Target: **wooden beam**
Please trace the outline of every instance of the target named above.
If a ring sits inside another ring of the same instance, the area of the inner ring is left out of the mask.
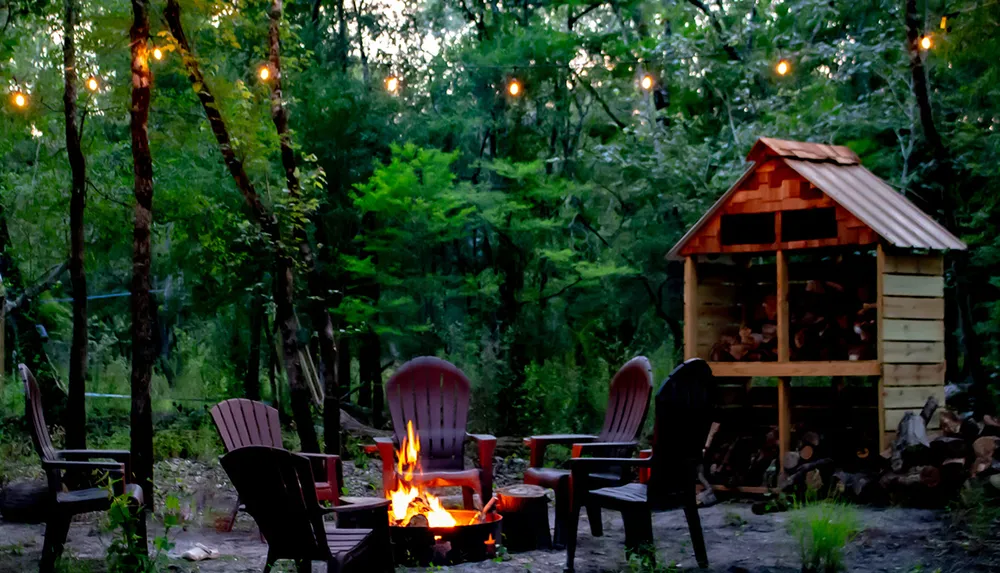
[[[876,357],[878,362],[882,363],[885,355],[883,345],[883,325],[885,317],[886,298],[884,291],[884,277],[886,266],[886,256],[883,246],[880,242],[876,249],[877,314],[876,318],[877,338]],[[880,451],[887,447],[886,436],[886,427],[884,399],[884,384],[885,380],[884,375],[879,377],[877,385],[878,415],[878,438]]]
[[[697,358],[698,336],[698,285],[696,261],[692,255],[685,258],[684,307],[684,339],[685,359]]]
[[[796,362],[709,362],[714,375],[718,377],[789,377],[812,376],[878,376],[883,372],[878,361],[800,361]]]
[[[790,359],[790,326],[788,296],[788,274],[787,263],[784,251],[779,250],[776,254],[776,263],[777,275],[776,280],[778,356],[779,363],[787,364]],[[779,377],[778,394],[779,461],[783,472],[785,455],[789,450],[791,426],[790,375]]]

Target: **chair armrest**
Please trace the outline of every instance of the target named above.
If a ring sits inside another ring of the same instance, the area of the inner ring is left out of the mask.
[[[380,456],[382,464],[383,492],[385,494],[396,489],[395,458],[396,442],[394,438],[388,437],[375,437],[374,440]]]
[[[524,439],[524,444],[530,448],[530,462],[528,466],[538,468],[543,467],[544,463],[544,455],[546,447],[551,444],[560,444],[571,445],[579,443],[596,442],[598,438],[593,435],[571,434],[556,434],[552,435],[538,435],[529,437]]]
[[[330,512],[337,514],[342,514],[363,511],[370,511],[377,510],[384,513],[390,505],[390,500],[386,499],[371,498],[371,502],[344,504],[330,508]]]
[[[95,470],[102,470],[112,472],[124,473],[124,464],[116,462],[67,461],[66,460],[42,460],[42,466],[44,470],[80,470],[84,471]]]
[[[298,454],[311,460],[324,464],[325,470],[323,477],[330,485],[333,491],[334,501],[335,504],[339,503],[339,497],[340,487],[344,484],[343,477],[342,461],[339,455],[301,452]]]
[[[653,459],[651,458],[574,458],[569,460],[570,468],[575,474],[579,472],[586,473],[598,472],[603,469],[611,467],[652,467]]]
[[[78,461],[98,459],[109,459],[124,465],[124,473],[129,479],[132,477],[130,472],[131,468],[131,452],[128,450],[60,450],[55,453],[61,459],[72,461]]]
[[[481,468],[492,467],[493,459],[493,455],[495,451],[497,439],[494,436],[485,434],[467,434],[467,438],[477,443],[480,465]]]
[[[572,453],[572,458],[579,458],[585,455],[593,457],[613,457],[622,455],[638,447],[638,442],[633,441],[627,442],[601,442],[579,443],[573,444]]]

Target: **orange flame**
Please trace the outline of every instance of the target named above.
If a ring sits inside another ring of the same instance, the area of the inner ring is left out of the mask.
[[[453,516],[442,507],[439,499],[419,487],[412,487],[411,483],[415,472],[420,473],[419,453],[420,449],[419,439],[413,429],[412,421],[408,421],[406,435],[397,454],[397,471],[399,483],[395,491],[389,492],[388,497],[391,501],[392,516],[399,525],[406,526],[415,515],[425,515],[429,527],[455,527],[457,523]]]

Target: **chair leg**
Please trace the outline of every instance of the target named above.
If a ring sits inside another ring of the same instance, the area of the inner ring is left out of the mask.
[[[684,511],[692,541],[693,548],[695,552],[696,560],[700,568],[707,568],[709,564],[708,561],[703,532],[698,511],[696,497],[693,489],[685,498]]]
[[[57,514],[50,517],[46,524],[45,534],[41,560],[39,568],[40,573],[53,573],[56,562],[61,555],[66,541],[71,520],[69,516]]]
[[[599,537],[603,536],[603,525],[602,523],[600,506],[593,503],[588,503],[586,508],[592,534],[595,537]]]
[[[147,556],[149,552],[148,547],[147,515],[146,507],[139,507],[137,531],[136,531],[138,538],[138,548]]]
[[[564,549],[566,546],[566,528],[569,517],[570,509],[570,495],[568,483],[557,483],[555,490],[555,518],[553,538],[553,549]]]
[[[567,554],[567,560],[563,571],[570,572],[575,571],[575,555],[577,540],[578,526],[581,508],[581,504],[571,494],[570,499],[570,510],[565,521],[565,538]]]
[[[470,487],[464,486],[462,487],[463,501],[463,505],[464,509],[469,510],[475,509],[474,502],[474,490]],[[483,504],[484,503],[489,500],[483,500]]]
[[[626,553],[642,555],[648,557],[651,566],[655,564],[655,547],[652,530],[652,514],[648,508],[636,508],[638,509],[623,510],[622,514],[625,532],[625,543]]]
[[[241,502],[240,498],[238,496],[235,504],[232,509],[228,520],[225,526],[224,532],[230,532],[233,530]]]

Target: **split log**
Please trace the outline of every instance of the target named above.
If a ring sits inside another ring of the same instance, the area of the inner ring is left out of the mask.
[[[993,466],[995,457],[1000,439],[994,436],[983,436],[974,441],[972,447],[975,459],[972,465],[970,472],[971,476],[974,477],[982,475],[984,477],[998,472],[994,470]]]
[[[517,484],[496,490],[498,512],[503,516],[504,536],[504,545],[511,551],[526,551],[542,548],[551,548],[552,542],[550,535],[548,517],[548,500],[544,488],[535,485]]]
[[[812,459],[814,455],[814,450],[813,446],[807,444],[801,447],[798,453],[801,460],[808,461]]]
[[[883,475],[880,479],[880,484],[883,488],[888,490],[904,488],[911,488],[915,486],[922,486],[928,488],[936,488],[941,482],[941,472],[937,467],[928,465],[910,468],[907,472],[903,473],[890,472]]]
[[[1000,437],[1000,420],[998,420],[994,417],[989,415],[984,415],[982,421],[982,431],[981,435],[988,436],[995,436]]]
[[[816,486],[821,487],[826,480],[822,479],[822,474],[828,472],[833,469],[835,461],[829,458],[825,458],[812,462],[800,464],[793,473],[785,475],[779,479],[778,488],[783,491],[787,491],[797,493],[804,493],[807,488],[811,486]],[[813,471],[818,472],[810,476]]]
[[[939,465],[945,460],[956,458],[965,458],[968,452],[968,446],[965,440],[957,437],[945,436],[941,436],[931,441],[930,446],[935,462]]]
[[[801,458],[799,452],[793,451],[787,451],[782,459],[783,467],[786,472],[789,472],[793,470],[799,465]]]

